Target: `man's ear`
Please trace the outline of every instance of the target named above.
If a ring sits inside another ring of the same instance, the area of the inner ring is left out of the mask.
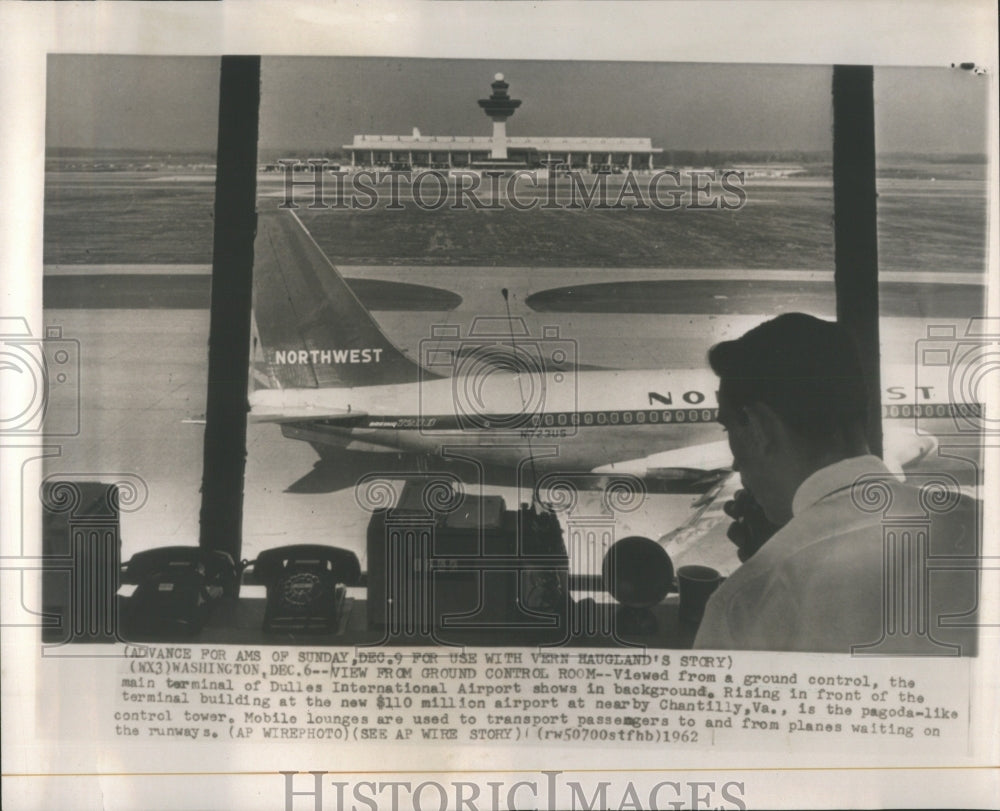
[[[748,420],[748,434],[759,452],[766,455],[772,454],[785,444],[787,437],[787,430],[783,420],[767,403],[755,402],[746,406],[744,410]]]

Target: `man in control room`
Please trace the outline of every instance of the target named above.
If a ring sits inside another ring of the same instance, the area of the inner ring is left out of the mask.
[[[802,651],[896,655],[974,655],[976,629],[970,619],[954,619],[976,607],[977,581],[975,569],[929,570],[922,559],[883,541],[886,498],[894,515],[930,515],[922,506],[919,481],[902,484],[878,457],[870,454],[866,436],[867,392],[858,356],[850,335],[838,324],[791,312],[761,324],[738,339],[717,344],[709,352],[709,363],[720,379],[718,420],[724,427],[744,490],[725,510],[735,519],[728,536],[737,544],[743,564],[715,591],[708,604],[694,643],[695,648]],[[930,519],[930,556],[973,556],[976,549],[976,502],[955,489]],[[916,550],[916,536],[912,533],[900,541]]]

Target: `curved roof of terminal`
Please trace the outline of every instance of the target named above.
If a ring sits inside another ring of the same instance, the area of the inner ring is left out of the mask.
[[[652,147],[651,138],[597,137],[506,137],[506,146],[513,149],[524,148],[557,151],[629,152],[662,152],[661,148]],[[390,149],[449,150],[485,150],[491,147],[493,140],[490,136],[470,136],[382,135],[365,134],[354,136],[353,144],[344,145],[344,149],[363,149],[386,150]]]

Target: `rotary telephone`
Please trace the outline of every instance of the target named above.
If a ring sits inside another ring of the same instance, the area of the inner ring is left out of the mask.
[[[360,564],[354,552],[334,547],[315,544],[298,544],[266,550],[260,553],[253,565],[253,578],[267,587],[267,600],[263,625],[265,632],[308,632],[331,633],[337,631],[346,590],[345,586],[359,584],[361,576]]]
[[[223,551],[187,546],[171,546],[138,552],[131,558],[126,567],[124,581],[138,584],[126,604],[126,620],[128,631],[147,636],[176,636],[195,635],[202,629],[214,605],[222,599],[232,599],[238,596],[240,579],[238,568],[229,554]]]

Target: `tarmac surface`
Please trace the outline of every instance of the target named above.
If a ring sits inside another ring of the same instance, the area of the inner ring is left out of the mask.
[[[501,283],[532,312],[631,314],[732,314],[789,310],[807,311],[833,317],[833,273],[804,270],[753,271],[664,269],[498,268],[485,269],[470,267],[432,268],[405,266],[338,266],[342,274],[368,309],[386,311],[451,311],[463,306],[490,312],[496,307]],[[210,292],[210,266],[58,265],[46,269],[42,292],[47,308],[208,308]],[[984,309],[984,277],[970,273],[912,273],[888,272],[881,275],[880,308],[884,317],[958,317]]]

